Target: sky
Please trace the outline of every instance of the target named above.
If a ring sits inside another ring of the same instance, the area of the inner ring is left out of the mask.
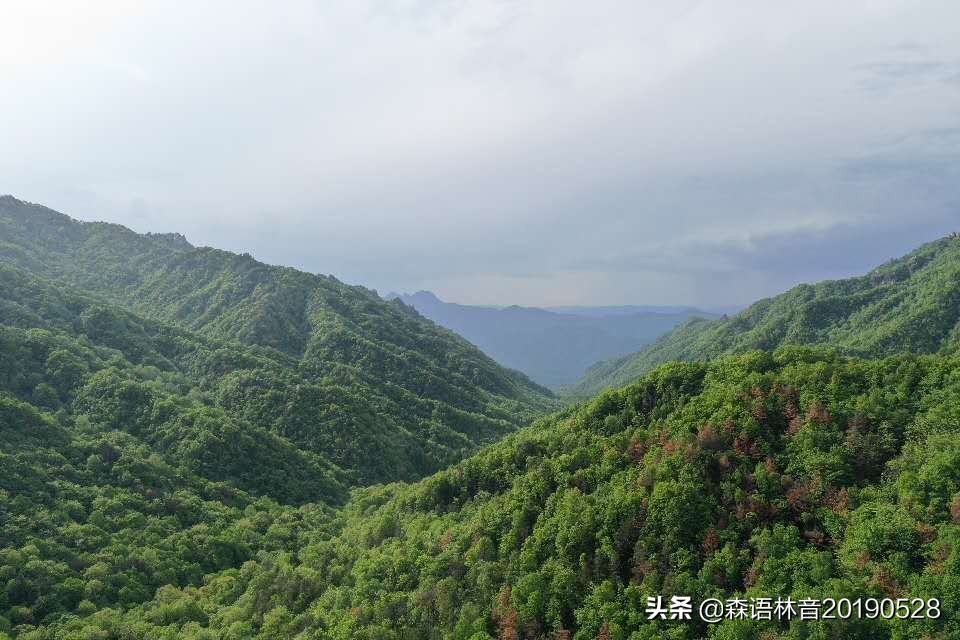
[[[0,28],[0,190],[81,219],[115,221],[142,232],[181,231],[193,244],[216,246],[388,292],[429,289],[448,301],[490,304],[690,304],[705,307],[736,306],[783,291],[796,283],[855,275],[960,228],[960,3],[917,0],[768,2],[444,0],[286,0],[282,2],[35,2],[5,2]]]

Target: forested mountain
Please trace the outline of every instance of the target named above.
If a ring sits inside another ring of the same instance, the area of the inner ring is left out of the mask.
[[[604,389],[626,384],[659,364],[674,360],[706,360],[720,355],[758,349],[772,350],[782,345],[795,344],[836,348],[846,354],[863,357],[881,357],[901,352],[934,353],[941,350],[954,351],[960,342],[960,239],[955,234],[923,246],[904,257],[887,263],[861,277],[800,285],[781,295],[760,301],[734,316],[715,320],[693,319],[637,353],[596,365],[575,385],[567,390],[574,397],[588,397]]]
[[[429,322],[404,305],[383,302],[373,291],[345,285],[335,279],[262,264],[248,256],[192,246],[177,235],[140,235],[117,225],[78,222],[41,206],[24,203],[8,196],[0,199],[0,265],[9,265],[4,271],[4,322],[21,330],[49,326],[65,334],[63,340],[114,348],[132,366],[147,365],[181,378],[180,389],[210,394],[211,402],[234,417],[288,439],[299,448],[321,456],[350,473],[357,483],[416,478],[449,465],[481,443],[496,440],[555,403],[548,392],[516,372],[505,370],[460,337]],[[60,402],[74,403],[73,389],[60,389]],[[28,381],[32,384],[50,383],[41,371]],[[23,400],[34,401],[22,385],[15,391]],[[104,366],[87,362],[91,374]]]
[[[573,383],[581,378],[588,367],[600,361],[630,353],[651,342],[667,331],[694,316],[707,318],[716,316],[692,308],[620,307],[570,307],[561,312],[531,307],[510,306],[501,308],[458,304],[442,301],[430,292],[422,291],[413,294],[389,294],[387,298],[398,298],[435,322],[460,334],[503,365],[522,371],[536,381],[554,388]]]
[[[384,302],[372,291],[212,249],[195,249],[179,236],[142,236],[117,226],[78,222],[44,208],[0,198],[0,639],[115,640],[141,639],[458,640],[827,639],[960,638],[960,355],[951,352],[957,340],[958,240],[944,239],[858,279],[801,287],[723,321],[693,321],[656,345],[660,350],[687,334],[681,357],[699,361],[718,351],[746,351],[705,361],[664,363],[623,388],[529,423],[557,401],[519,373],[505,370],[463,340],[399,302]],[[920,617],[771,621],[647,620],[648,596],[707,598],[905,598],[940,599]],[[870,355],[914,351],[871,361],[844,354]]]
[[[344,509],[327,517],[307,510],[248,508],[238,523],[228,507],[220,517],[231,536],[249,540],[241,555],[257,552],[253,561],[208,575],[200,587],[164,587],[143,604],[103,599],[105,567],[75,551],[90,566],[63,597],[74,613],[32,627],[20,602],[38,590],[37,546],[7,554],[2,572],[19,587],[6,595],[23,638],[295,638],[350,639],[449,638],[467,640],[558,638],[635,640],[650,638],[795,639],[820,638],[873,639],[955,638],[960,632],[960,361],[956,357],[907,355],[866,362],[799,347],[697,362],[665,365],[625,388],[543,420],[447,470],[412,485],[395,484],[358,491]],[[646,597],[688,595],[696,602],[706,597],[861,598],[939,598],[939,607],[917,618],[762,621],[730,618],[709,626],[699,621],[647,620]],[[91,534],[72,530],[63,546],[82,547]],[[56,505],[81,519],[80,505]],[[113,524],[96,510],[96,527]]]
[[[128,607],[151,598],[160,586],[200,586],[208,573],[238,567],[261,552],[295,551],[303,536],[319,535],[333,508],[346,502],[352,487],[390,480],[419,478],[458,461],[484,443],[497,440],[557,403],[548,392],[518,373],[505,370],[457,335],[438,327],[401,304],[383,302],[374,292],[211,249],[194,249],[179,235],[139,235],[116,225],[81,223],[45,208],[3,196],[0,207],[0,633],[108,607]]]

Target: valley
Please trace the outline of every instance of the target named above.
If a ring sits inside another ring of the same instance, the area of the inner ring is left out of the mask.
[[[400,301],[383,301],[373,291],[213,249],[195,248],[177,234],[142,236],[118,226],[80,223],[43,207],[0,197],[0,525],[0,634],[33,640],[91,638],[512,638],[795,637],[798,632],[837,637],[950,637],[957,625],[960,512],[960,452],[957,448],[960,366],[956,354],[960,252],[957,238],[939,239],[860,278],[799,287],[726,319],[692,318],[635,355],[593,368],[579,385],[583,393],[610,386],[585,402],[562,400]],[[864,619],[722,624],[651,622],[642,613],[648,596],[679,591],[698,599],[728,595],[935,597],[946,615],[934,620]]]

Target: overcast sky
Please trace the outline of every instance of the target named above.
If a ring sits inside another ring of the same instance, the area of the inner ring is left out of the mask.
[[[432,289],[445,299],[470,303],[735,305],[780,292],[794,283],[856,274],[960,227],[960,3],[922,1],[730,2],[378,0],[251,2],[100,2],[4,2],[0,31],[0,190],[83,219],[120,222],[140,231],[181,231],[194,243],[226,248],[381,290]]]

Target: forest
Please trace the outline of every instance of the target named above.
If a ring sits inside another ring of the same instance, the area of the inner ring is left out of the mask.
[[[960,356],[955,354],[960,310],[960,240],[945,237],[860,278],[801,286],[723,320],[693,320],[633,357],[595,368],[579,389],[589,400],[564,400],[492,360],[464,339],[370,290],[215,249],[194,247],[178,235],[140,235],[117,225],[81,223],[43,207],[3,196],[0,212],[0,638],[84,640],[175,639],[555,640],[917,638],[960,638]],[[649,597],[673,595],[707,598],[937,598],[939,616],[807,620],[650,620],[644,610]]]

